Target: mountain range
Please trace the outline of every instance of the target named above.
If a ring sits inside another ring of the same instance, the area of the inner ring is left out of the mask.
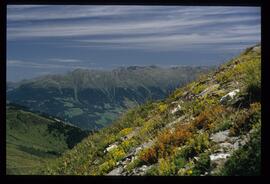
[[[64,175],[116,175],[125,176],[142,175],[207,176],[237,176],[260,175],[261,171],[261,49],[260,44],[247,49],[238,56],[227,62],[215,70],[182,87],[177,89],[164,99],[148,102],[129,110],[110,125],[86,137],[72,149],[64,153],[61,157],[49,162],[47,166],[42,169],[42,174]]]
[[[132,66],[128,67],[120,67],[116,69],[107,71],[103,70],[95,70],[77,69],[62,75],[48,75],[15,83],[7,82],[7,98],[8,102],[14,103],[28,107],[32,111],[40,112],[48,114],[85,129],[94,130],[101,128],[109,124],[117,118],[122,113],[128,109],[139,105],[149,100],[155,100],[162,99],[176,88],[182,86],[195,79],[201,74],[209,71],[215,67],[195,67],[183,66],[179,67],[163,68],[155,66]]]

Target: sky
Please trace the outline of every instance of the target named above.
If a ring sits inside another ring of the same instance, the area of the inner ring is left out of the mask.
[[[78,68],[89,69],[103,69],[108,70],[123,66],[136,66],[154,65],[165,67],[184,65],[198,66],[219,65],[247,48],[261,41],[261,11],[259,7],[246,7],[168,6],[132,6],[54,5],[8,5],[7,10],[7,81],[18,81],[48,74],[61,74]]]

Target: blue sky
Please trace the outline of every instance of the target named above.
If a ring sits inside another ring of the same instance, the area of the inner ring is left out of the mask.
[[[260,42],[261,36],[261,26],[260,7],[232,7],[166,6],[99,6],[61,5],[9,5],[7,9],[7,81],[16,81],[47,74],[64,73],[78,68],[97,69],[112,69],[120,66],[141,65],[173,66],[178,65],[217,65],[234,56],[247,47]]]

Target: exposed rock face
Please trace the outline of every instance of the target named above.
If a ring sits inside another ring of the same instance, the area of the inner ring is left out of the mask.
[[[211,140],[217,144],[219,148],[212,154],[210,155],[211,167],[211,172],[209,173],[213,174],[217,172],[224,164],[227,160],[232,154],[235,150],[239,149],[240,147],[244,145],[248,142],[249,134],[246,135],[241,137],[240,136],[236,137],[230,137],[229,134],[229,130],[224,130],[226,131],[221,131],[214,134],[210,137]]]
[[[124,170],[122,166],[118,167],[114,169],[107,174],[109,176],[113,176],[122,175],[123,170]]]
[[[181,110],[181,106],[178,104],[176,108],[174,108],[171,112],[171,114],[175,114],[177,112]]]
[[[140,166],[142,167],[136,168],[132,171],[131,175],[144,175],[146,172],[148,170],[153,166],[149,165],[151,166],[144,165]]]
[[[210,155],[210,159],[212,162],[217,160],[224,159],[228,158],[230,155],[231,154],[223,153],[216,153],[218,154],[214,154]]]
[[[232,91],[227,94],[220,99],[220,103],[225,104],[229,101],[233,99],[235,98],[233,97],[237,96],[235,95],[241,91],[238,89],[236,89]]]
[[[228,139],[229,131],[230,130],[225,130],[227,131],[223,131],[213,134],[210,138],[212,141],[218,143],[226,141]]]
[[[214,92],[215,90],[219,88],[220,85],[219,84],[215,84],[213,85],[208,87],[199,94],[198,97],[203,97],[210,93]]]
[[[115,148],[117,148],[117,143],[118,145],[117,141],[116,143],[109,145],[104,151],[104,153],[108,152],[114,149]]]

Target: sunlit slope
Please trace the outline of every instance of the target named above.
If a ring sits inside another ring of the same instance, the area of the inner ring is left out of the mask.
[[[192,176],[223,175],[259,175],[261,162],[261,49],[260,44],[247,49],[238,56],[223,65],[215,71],[203,76],[196,81],[176,90],[166,100],[149,102],[128,111],[111,125],[88,137],[58,159],[50,163],[42,173],[47,174],[98,175],[169,175]]]

